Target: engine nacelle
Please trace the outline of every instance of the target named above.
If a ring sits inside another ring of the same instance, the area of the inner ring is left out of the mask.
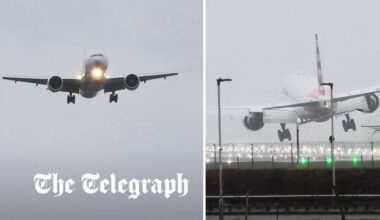
[[[125,80],[125,87],[129,90],[133,90],[137,89],[140,83],[140,80],[138,76],[134,74],[130,74],[126,76],[124,82]]]
[[[61,90],[63,86],[63,79],[61,77],[57,76],[52,76],[48,81],[47,83],[48,87],[49,90],[53,92],[57,92]]]
[[[250,112],[249,115],[245,116],[243,120],[243,122],[246,128],[250,130],[256,131],[260,129],[264,126],[263,116],[263,112]]]
[[[369,95],[365,95],[365,99],[367,104],[367,108],[365,109],[359,109],[359,111],[361,111],[365,113],[371,113],[377,110],[379,106],[379,98],[374,94],[367,94]]]

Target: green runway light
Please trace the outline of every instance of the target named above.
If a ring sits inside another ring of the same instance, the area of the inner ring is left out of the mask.
[[[300,165],[303,167],[307,165],[308,161],[306,158],[302,157],[301,159],[300,157]]]
[[[359,158],[357,156],[353,156],[351,161],[353,165],[355,165],[359,162]]]
[[[326,159],[326,164],[329,165],[333,164],[332,163],[332,158],[333,157],[330,156],[326,157],[325,161]]]

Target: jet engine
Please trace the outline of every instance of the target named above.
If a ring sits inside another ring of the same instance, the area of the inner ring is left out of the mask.
[[[250,130],[256,131],[260,129],[264,126],[263,116],[263,112],[250,112],[249,115],[245,116],[243,122],[246,128]]]
[[[49,90],[53,92],[57,92],[61,90],[63,86],[63,81],[61,77],[57,76],[52,76],[48,81],[47,83],[48,87]]]
[[[140,83],[140,80],[138,76],[134,74],[130,74],[125,77],[125,87],[129,90],[133,90],[137,89]]]
[[[379,106],[379,98],[374,94],[367,94],[369,95],[365,95],[365,99],[367,104],[367,108],[359,109],[359,111],[361,111],[365,113],[371,113],[377,110]]]

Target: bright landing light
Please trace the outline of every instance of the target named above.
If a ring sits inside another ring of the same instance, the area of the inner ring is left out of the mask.
[[[103,77],[104,72],[102,68],[98,67],[94,67],[91,71],[91,75],[94,79],[99,80]]]

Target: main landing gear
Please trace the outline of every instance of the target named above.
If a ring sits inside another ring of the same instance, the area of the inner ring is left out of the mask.
[[[284,139],[289,139],[287,140],[291,141],[291,134],[288,128],[287,130],[285,126],[287,125],[285,123],[281,123],[281,130],[278,130],[278,136],[280,140],[280,142],[283,142]]]
[[[73,103],[74,105],[75,103],[75,95],[73,95],[70,93],[67,97],[67,104]]]
[[[351,119],[349,115],[350,114],[345,114],[346,120],[342,120],[342,123],[344,131],[346,132],[350,129],[353,129],[351,130],[356,131],[356,125],[354,119]]]
[[[115,94],[113,91],[112,94],[110,94],[109,102],[112,103],[113,102],[117,103],[118,99],[118,94]]]

